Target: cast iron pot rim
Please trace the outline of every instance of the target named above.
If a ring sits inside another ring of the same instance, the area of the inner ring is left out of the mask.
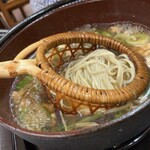
[[[136,108],[120,117],[107,123],[98,125],[93,127],[76,130],[71,131],[55,132],[42,132],[29,130],[21,127],[14,123],[11,123],[4,119],[5,118],[0,117],[0,121],[1,125],[7,128],[17,132],[17,131],[23,133],[34,136],[42,137],[58,138],[63,138],[72,137],[80,135],[81,136],[86,134],[86,135],[90,136],[90,133],[93,133],[97,131],[105,128],[110,127],[120,122],[126,121],[128,119],[135,115],[136,115],[146,107],[149,105],[150,105],[150,99],[148,99],[148,100]],[[77,4],[77,3],[67,6],[63,7],[60,9],[58,9],[62,6],[71,2],[78,1],[76,0],[67,0],[65,1],[61,1],[54,4],[45,8],[38,12],[27,18],[16,26],[11,29],[2,39],[0,42],[0,47],[4,46],[11,38],[25,27],[29,25],[33,22],[40,19],[45,16],[46,16],[47,13],[54,10],[60,10],[69,7],[73,5],[79,5],[81,3],[88,3],[86,2],[80,2]],[[87,1],[90,2],[94,2],[91,0]],[[99,0],[95,0],[93,1],[97,1]],[[102,1],[104,0],[100,0]]]

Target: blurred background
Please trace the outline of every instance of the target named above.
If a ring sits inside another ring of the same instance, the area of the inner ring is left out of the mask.
[[[30,4],[30,0],[0,0],[0,29],[10,29],[26,18],[32,14],[33,14],[33,12],[32,8]]]

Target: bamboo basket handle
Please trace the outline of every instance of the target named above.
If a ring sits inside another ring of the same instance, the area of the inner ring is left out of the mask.
[[[37,77],[39,73],[41,70],[41,69],[37,67],[34,63],[34,60],[26,59],[28,60],[14,60],[2,62],[0,62],[0,78],[13,78],[19,75],[25,74],[29,74],[33,76]]]
[[[41,41],[38,41],[30,45],[25,48],[18,54],[16,56],[14,59],[15,60],[20,60],[25,58],[32,53],[35,52],[38,47],[43,41],[44,40],[39,40]]]
[[[41,44],[51,37],[51,36],[44,38],[34,43],[33,43],[26,47],[21,51],[20,50],[20,54],[19,52],[14,59],[15,60],[19,60],[24,59],[32,53],[35,53],[38,48],[40,45]],[[36,65],[35,59],[34,62]]]
[[[35,65],[37,65],[37,63],[36,59],[25,59],[25,58],[33,53],[35,53],[37,49],[40,45],[41,44],[48,38],[50,38],[51,37],[47,37],[45,38],[44,38],[28,46],[18,53],[14,59],[14,60],[7,61],[3,62],[0,62],[0,78],[11,78],[15,77],[19,75],[25,74],[29,74],[33,76],[38,77],[39,72],[43,71]],[[48,57],[47,54],[46,57]]]

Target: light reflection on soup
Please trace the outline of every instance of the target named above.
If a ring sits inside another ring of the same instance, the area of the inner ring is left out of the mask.
[[[14,119],[21,127],[36,131],[45,131],[43,132],[51,131],[55,132],[62,131],[66,131],[95,126],[96,125],[106,123],[113,120],[118,118],[135,108],[145,101],[150,97],[149,92],[149,88],[147,88],[143,94],[137,99],[122,106],[119,106],[115,108],[108,109],[102,108],[98,110],[95,114],[91,115],[87,111],[86,109],[81,110],[77,115],[72,115],[64,114],[58,110],[56,110],[50,100],[48,99],[45,88],[42,85],[37,79],[28,75],[29,76],[23,76],[16,78],[15,82],[14,82],[12,90],[10,94],[11,95],[10,104],[11,109],[14,116]],[[113,38],[120,41],[126,45],[127,45],[145,57],[147,61],[147,65],[150,65],[150,32],[148,28],[142,25],[137,24],[129,22],[116,22],[118,23],[105,24],[101,24],[85,25],[81,27],[74,29],[76,31],[88,31],[92,32]]]

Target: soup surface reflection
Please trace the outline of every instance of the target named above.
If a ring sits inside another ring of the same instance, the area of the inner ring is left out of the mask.
[[[50,131],[56,132],[63,131],[75,130],[77,129],[90,127],[101,124],[106,123],[121,117],[127,113],[134,109],[147,100],[150,96],[150,88],[148,87],[145,91],[139,98],[129,102],[122,106],[118,106],[114,108],[105,109],[105,108],[98,109],[93,115],[89,114],[89,110],[85,109],[87,108],[80,109],[77,115],[64,114],[60,111],[55,109],[53,105],[47,96],[46,90],[40,82],[34,77],[28,75],[26,76],[21,76],[16,78],[13,84],[12,92],[11,90],[10,94],[11,98],[10,99],[10,106],[13,113],[14,119],[20,127],[26,128],[30,130],[47,132]],[[131,48],[131,49],[135,50],[140,54],[145,57],[147,65],[150,67],[150,30],[146,27],[142,25],[129,22],[119,22],[115,23],[101,24],[96,24],[90,25],[88,24],[73,30],[78,31],[87,31],[92,32],[113,38],[120,41]]]

